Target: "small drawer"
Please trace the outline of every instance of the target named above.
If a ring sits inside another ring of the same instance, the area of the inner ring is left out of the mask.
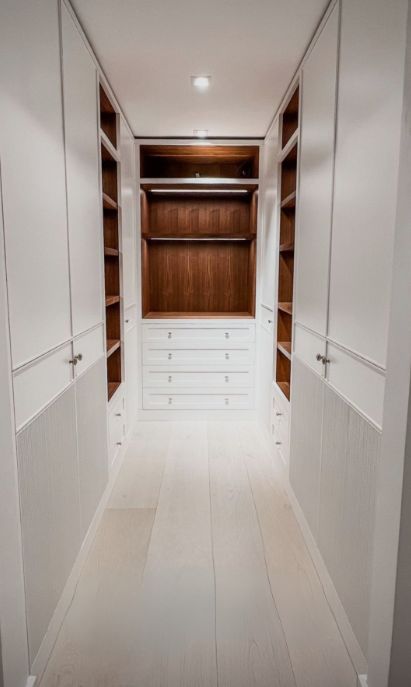
[[[76,338],[73,343],[73,349],[74,359],[78,361],[74,367],[76,378],[85,371],[105,354],[104,345],[104,331],[102,325]]]
[[[109,454],[110,462],[113,463],[118,451],[121,447],[124,441],[125,435],[125,425],[126,421],[125,406],[125,402],[124,397],[120,397],[110,412],[108,420],[109,432]]]
[[[179,393],[168,393],[163,390],[148,390],[146,389],[143,394],[143,405],[144,409],[159,410],[231,410],[248,409],[252,407],[252,394],[248,392],[233,394],[206,393],[196,394],[189,390]]]
[[[177,327],[172,325],[169,327],[150,325],[143,325],[143,341],[146,342],[171,344],[172,343],[195,346],[204,348],[204,341],[208,345],[216,345],[223,346],[231,342],[249,342],[254,341],[255,330],[254,325],[219,327],[206,327],[202,326],[194,327],[183,326]]]
[[[69,361],[73,360],[72,344],[68,343],[57,350],[45,356],[20,370],[15,372],[13,376],[13,382],[16,429],[18,430],[38,413],[69,385],[73,379],[73,364]]]
[[[174,388],[195,387],[198,389],[213,387],[223,388],[246,387],[252,386],[253,380],[252,369],[216,371],[170,369],[152,368],[144,367],[143,376],[144,387],[165,387]]]
[[[143,365],[201,365],[205,364],[210,365],[222,365],[226,366],[237,365],[249,365],[253,364],[254,358],[254,349],[253,345],[234,349],[218,349],[190,348],[184,349],[160,348],[146,342],[143,347]]]

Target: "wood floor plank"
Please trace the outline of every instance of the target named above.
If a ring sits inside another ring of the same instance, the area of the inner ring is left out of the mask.
[[[150,509],[128,510],[106,510],[81,576],[76,592],[63,624],[41,683],[41,687],[123,687],[135,685],[133,660],[134,654],[134,639],[139,596],[149,541],[156,511]]]
[[[213,687],[217,685],[215,646],[214,579],[213,571],[206,427],[204,423],[175,423],[169,447],[155,522],[153,529],[144,577],[139,615],[140,622],[135,638],[136,651],[134,684],[144,687]]]
[[[140,422],[137,427],[126,452],[125,458],[112,492],[108,506],[110,508],[157,508],[159,495],[168,447],[171,435],[172,423],[166,422]]]
[[[242,458],[236,447],[237,423],[210,423],[208,428],[212,517],[216,587],[216,626],[218,677],[218,687],[294,687],[295,683],[292,667],[281,623],[270,588],[265,561],[263,545],[247,475]]]
[[[357,677],[335,621],[327,602],[317,574],[282,484],[281,465],[276,470],[276,462],[270,454],[260,433],[253,424],[246,425],[242,424],[237,431],[237,449],[244,457],[247,468],[263,537],[271,586],[284,630],[298,687],[356,687]]]

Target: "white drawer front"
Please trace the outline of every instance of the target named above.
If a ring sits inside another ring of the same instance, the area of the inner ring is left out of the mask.
[[[143,348],[143,365],[200,365],[204,364],[211,365],[223,365],[227,366],[236,365],[251,365],[254,360],[254,347],[250,346],[234,349],[216,349],[190,348],[184,349],[158,348],[146,343]]]
[[[175,388],[194,387],[201,389],[212,387],[230,388],[237,387],[250,387],[253,381],[252,372],[250,369],[226,371],[211,371],[171,369],[149,368],[145,366],[143,374],[144,387],[164,387]]]
[[[211,344],[225,346],[231,342],[249,342],[254,341],[254,337],[255,329],[253,325],[219,327],[183,326],[178,327],[174,326],[167,327],[150,325],[143,325],[143,342],[163,343],[169,345],[174,343],[188,345],[199,344],[203,346],[206,341],[207,347]]]
[[[77,356],[78,363],[75,366],[75,375],[78,376],[86,370],[104,355],[104,331],[102,326],[90,331],[77,338],[73,343],[74,358]]]
[[[13,375],[14,399],[15,406],[16,426],[18,430],[49,403],[70,384],[73,378],[73,365],[69,362],[72,358],[72,345],[69,343],[66,345]]]
[[[325,367],[322,362],[317,360],[317,355],[325,356],[326,348],[326,343],[324,339],[296,324],[294,330],[294,339],[293,350],[296,355],[313,370],[321,376],[324,376],[325,372]]]
[[[232,394],[214,393],[208,393],[196,394],[188,390],[183,393],[168,393],[163,390],[149,390],[145,389],[143,396],[143,401],[144,409],[159,410],[229,410],[248,409],[252,407],[252,394],[248,392]]]
[[[122,396],[110,411],[108,422],[109,426],[109,455],[111,463],[114,461],[116,455],[124,440],[125,432],[125,424],[126,420],[125,415],[124,399]]]
[[[385,390],[385,376],[382,372],[331,344],[328,344],[327,358],[331,361],[327,366],[327,382],[378,426],[382,428],[384,394]]]

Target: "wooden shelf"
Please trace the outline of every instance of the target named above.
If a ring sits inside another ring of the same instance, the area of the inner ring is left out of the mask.
[[[281,151],[279,155],[279,160],[282,161],[286,158],[297,142],[298,140],[299,133],[299,129],[297,128],[294,132],[291,137],[288,141],[287,143]]]
[[[287,399],[289,402],[290,398],[290,383],[288,382],[276,382],[278,387]]]
[[[163,177],[165,178],[142,178],[140,183],[143,190],[150,192],[154,191],[160,194],[162,190],[167,195],[173,195],[172,191],[179,195],[184,195],[183,191],[187,191],[190,195],[195,195],[197,191],[201,195],[207,195],[204,191],[218,191],[218,195],[223,197],[227,191],[227,195],[233,195],[233,192],[240,192],[243,196],[258,189],[259,179],[237,179],[233,178],[201,177],[171,178]]]
[[[289,315],[292,315],[292,303],[290,302],[279,302],[278,304],[278,308],[280,311],[285,313]]]
[[[289,359],[291,360],[291,342],[277,342],[277,349],[284,355]]]
[[[119,252],[117,249],[106,247],[104,247],[104,252],[105,256],[117,257],[119,256]]]
[[[256,238],[256,234],[250,233],[246,234],[242,233],[225,233],[183,234],[169,233],[171,234],[148,233],[143,233],[142,238],[149,240],[159,240],[157,241],[166,240],[190,241],[213,240],[252,240]]]
[[[108,400],[110,400],[117,390],[120,387],[121,383],[120,381],[117,381],[113,382],[108,382]]]
[[[280,243],[279,250],[280,252],[285,253],[290,252],[294,252],[294,242],[289,242],[281,244]]]
[[[187,318],[208,319],[212,318],[213,319],[254,319],[254,316],[248,312],[198,312],[194,311],[186,312],[173,312],[169,311],[165,312],[156,311],[152,311],[144,315],[144,319],[176,319],[180,318],[182,319]]]
[[[296,191],[292,191],[281,203],[281,208],[284,209],[288,209],[295,208],[296,200]]]
[[[112,353],[113,353],[120,347],[121,343],[122,342],[118,339],[108,339],[106,345],[106,352],[108,358]]]
[[[103,207],[104,209],[113,210],[117,210],[118,206],[117,202],[112,199],[108,194],[104,193],[102,194],[103,200]]]
[[[102,150],[102,160],[112,160],[116,162],[120,160],[119,154],[116,149],[112,144],[105,132],[100,128],[100,138],[102,146],[105,150]]]
[[[106,307],[112,306],[120,301],[120,296],[112,295],[110,296],[106,296],[105,301]]]

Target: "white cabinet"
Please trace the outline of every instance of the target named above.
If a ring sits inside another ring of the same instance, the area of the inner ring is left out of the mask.
[[[124,396],[120,393],[110,408],[110,412],[108,420],[109,461],[109,466],[113,464],[124,441],[125,435],[126,412],[125,411],[125,401]]]
[[[76,377],[78,377],[90,367],[100,358],[105,355],[103,326],[99,326],[76,338],[73,343],[73,358],[76,362],[74,368]]]
[[[274,124],[270,137],[266,139],[264,145],[261,149],[262,161],[262,184],[259,201],[262,208],[262,233],[260,245],[261,255],[261,279],[260,302],[268,309],[274,309],[275,285],[275,272],[273,268],[275,261],[275,252],[277,217],[277,166],[278,144],[278,125]],[[272,312],[267,319],[273,319]]]
[[[122,117],[120,117],[120,146],[121,168],[121,199],[122,215],[121,219],[123,268],[123,287],[124,307],[126,308],[137,303],[136,255],[136,237],[137,189],[135,167],[135,144],[134,139]]]
[[[101,201],[99,183],[99,152],[98,147],[99,137],[97,107],[97,74],[95,65],[89,52],[63,3],[62,8],[62,55],[67,187],[67,203],[69,238],[72,313],[73,335],[77,335],[102,321],[103,315],[102,290],[102,254]]]
[[[300,171],[297,234],[297,258],[295,308],[295,320],[323,335],[327,334],[327,314],[329,283],[329,258],[331,233],[336,96],[338,29],[339,7],[335,7],[306,61],[302,71],[302,97],[300,143]]]
[[[137,326],[135,325],[128,331],[126,326],[124,345],[124,357],[126,389],[126,416],[127,420],[126,425],[128,431],[137,420],[138,402],[138,357],[139,353],[138,345]]]
[[[331,270],[329,335],[335,341],[384,367],[386,357],[394,227],[395,222],[404,68],[405,30],[408,3],[403,0],[388,2],[384,0],[342,0],[340,64],[339,73],[334,207]]]
[[[31,10],[12,0],[4,0],[0,8],[0,41],[3,56],[0,62],[0,141],[3,193],[3,201],[12,360],[14,369],[68,340],[71,334],[63,128],[61,86],[58,3],[42,0],[31,6]]]

